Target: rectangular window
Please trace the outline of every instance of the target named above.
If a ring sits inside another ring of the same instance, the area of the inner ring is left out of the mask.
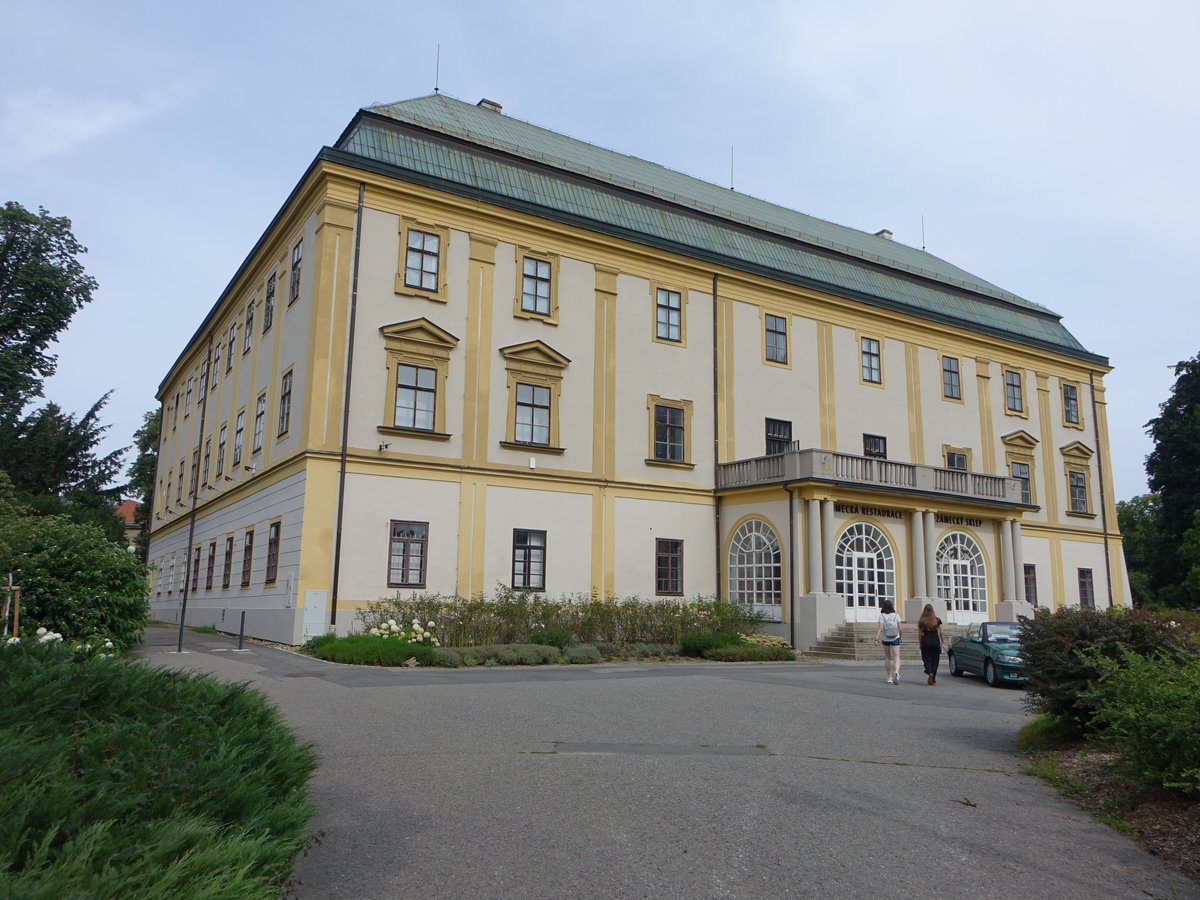
[[[438,285],[440,243],[441,239],[439,235],[414,229],[409,229],[406,243],[405,286],[436,292]]]
[[[231,535],[226,537],[223,565],[222,578],[222,589],[227,589],[231,586],[232,565],[234,550],[234,537]]]
[[[254,424],[252,452],[256,453],[262,450],[266,408],[267,400],[265,392],[257,398]]]
[[[201,545],[196,545],[193,550],[190,561],[190,591],[194,593],[198,590],[201,558]]]
[[[524,256],[523,265],[521,310],[548,317],[551,313],[551,265],[549,261]]]
[[[967,454],[959,451],[946,451],[946,467],[949,469],[954,469],[966,471],[968,467],[967,460]]]
[[[300,241],[294,246],[292,254],[289,289],[289,304],[295,301],[299,297],[301,267],[303,248],[303,241]]]
[[[182,398],[181,396],[181,392],[177,391],[175,398],[172,422],[172,431],[177,427]]]
[[[792,439],[792,425],[790,421],[767,418],[766,423],[766,455],[772,455],[787,452],[790,447]]]
[[[863,437],[864,456],[872,458],[887,459],[887,448],[886,437],[876,435],[864,434]]]
[[[546,531],[514,529],[513,536],[513,557],[512,588],[517,589],[541,591],[545,589],[546,553]]]
[[[251,582],[254,538],[254,529],[247,529],[244,539],[241,575],[241,587],[249,586]]]
[[[268,279],[266,285],[263,304],[263,332],[265,333],[272,327],[275,303],[276,283],[276,277],[273,273]]]
[[[264,582],[270,584],[277,581],[281,524],[277,521],[269,524],[266,558],[266,568]]]
[[[1022,377],[1020,372],[1010,370],[1005,372],[1006,408],[1010,411],[1020,413],[1024,412],[1023,397]]]
[[[224,471],[225,454],[227,434],[227,426],[222,425],[220,429],[217,452],[216,465],[214,476],[216,478],[222,475]]]
[[[208,384],[209,366],[209,360],[205,359],[201,364],[199,372],[199,379],[198,383],[199,399],[202,403],[204,399]]]
[[[1025,596],[1027,601],[1034,606],[1038,606],[1037,590],[1036,565],[1032,564],[1024,564],[1024,578]]]
[[[1078,394],[1078,389],[1075,385],[1067,384],[1062,385],[1063,397],[1064,418],[1067,423],[1076,425],[1080,424],[1080,418]]]
[[[671,539],[656,539],[656,594],[679,596],[683,595],[683,541]]]
[[[390,528],[388,587],[426,587],[426,567],[428,540],[428,522],[391,520]]]
[[[194,378],[188,378],[185,396],[184,415],[185,418],[189,416],[191,411],[193,394],[194,382]]]
[[[237,331],[237,323],[233,322],[230,326],[228,337],[228,351],[226,365],[226,372],[232,371],[236,349]]]
[[[875,339],[864,337],[860,339],[861,359],[861,377],[864,382],[880,384],[882,379],[880,342]]]
[[[1074,513],[1088,513],[1087,479],[1085,472],[1069,471],[1068,478],[1070,511]]]
[[[213,590],[215,573],[216,549],[216,542],[212,541],[209,546],[207,558],[205,581],[205,591]]]
[[[549,387],[516,383],[515,442],[549,447],[551,402]]]
[[[213,344],[213,361],[212,366],[213,386],[215,389],[220,372],[221,357],[222,351],[222,343],[218,341]]]
[[[254,310],[255,304],[252,299],[248,304],[245,316],[245,324],[243,338],[243,353],[249,352],[252,348],[253,340]]]
[[[207,488],[210,484],[210,474],[211,448],[212,442],[210,437],[205,442],[203,461],[202,482],[203,486]]]
[[[292,394],[293,371],[289,370],[282,375],[281,380],[280,403],[278,426],[278,435],[282,436],[288,432],[290,427],[290,413]]]
[[[1095,600],[1093,574],[1092,568],[1078,568],[1078,585],[1080,606],[1086,608],[1095,608]]]
[[[787,321],[784,317],[766,314],[765,323],[766,360],[784,364],[787,364]]]
[[[656,335],[658,339],[676,342],[682,342],[682,308],[680,292],[659,288],[656,292]]]
[[[685,462],[685,443],[684,410],[678,407],[663,405],[654,405],[654,459],[673,462]]]
[[[166,493],[164,496],[164,505],[168,505],[173,482],[173,472],[168,469],[167,482],[167,488]]]
[[[407,365],[397,365],[397,383],[395,407],[395,426],[429,431],[434,431],[435,422],[437,373],[436,369]]]
[[[245,415],[244,411],[240,411],[237,415],[235,429],[234,441],[232,455],[232,465],[235,467],[241,464],[244,441],[244,423]]]
[[[1010,466],[1012,477],[1021,483],[1021,502],[1028,505],[1032,503],[1032,497],[1030,475],[1030,465],[1026,463],[1012,462]]]
[[[199,480],[200,449],[198,448],[192,453],[189,494],[194,496],[198,492]]]
[[[958,358],[947,356],[942,360],[943,380],[943,397],[951,399],[961,399],[960,364]]]
[[[182,502],[184,486],[185,460],[181,459],[179,464],[176,500],[177,504]]]

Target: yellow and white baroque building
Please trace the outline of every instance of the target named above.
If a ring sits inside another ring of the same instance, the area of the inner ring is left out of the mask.
[[[1103,382],[1108,360],[1084,349],[1050,311],[889,237],[837,226],[521,122],[487,100],[475,105],[436,95],[360,111],[336,143],[318,155],[161,383],[162,435],[150,547],[153,616],[198,623],[235,631],[244,611],[247,634],[292,644],[329,629],[354,630],[356,610],[393,593],[489,594],[499,585],[563,595],[720,598],[761,608],[774,631],[805,648],[845,621],[874,621],[885,598],[910,619],[930,600],[950,623],[1014,617],[1040,605],[1129,605],[1129,595],[1112,493]]]

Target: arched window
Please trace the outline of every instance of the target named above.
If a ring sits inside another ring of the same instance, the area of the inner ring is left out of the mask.
[[[866,522],[852,524],[842,535],[836,548],[836,568],[837,592],[845,597],[847,607],[858,612],[876,611],[884,600],[895,602],[895,562],[893,550],[887,538],[880,529]]]
[[[740,525],[734,534],[729,548],[728,583],[728,596],[730,601],[750,605],[770,618],[777,620],[781,619],[782,599],[782,571],[780,546],[773,530],[764,520],[750,519]]]
[[[976,542],[968,535],[962,532],[951,532],[944,537],[937,548],[936,561],[938,596],[947,601],[947,609],[958,612],[987,614],[986,570],[982,552]]]

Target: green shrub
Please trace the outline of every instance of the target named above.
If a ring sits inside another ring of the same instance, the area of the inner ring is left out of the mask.
[[[26,643],[0,648],[0,797],[0,896],[30,898],[86,897],[95,900],[162,900],[172,897],[230,900],[278,898],[298,851],[308,842],[305,832],[312,810],[305,786],[316,765],[311,749],[298,743],[265,697],[243,685],[223,684],[207,676],[151,668],[114,658],[77,659],[64,646]]]
[[[682,634],[679,641],[680,651],[683,656],[700,657],[705,655],[708,650],[737,644],[741,642],[739,634],[731,632],[718,632],[714,633],[700,632]]]
[[[1141,657],[1162,651],[1177,656],[1183,652],[1187,638],[1161,614],[1142,611],[1109,610],[1104,612],[1080,608],[1065,608],[1052,612],[1039,610],[1034,619],[1022,619],[1021,642],[1027,678],[1025,704],[1034,713],[1045,713],[1061,721],[1064,730],[1075,735],[1086,735],[1094,710],[1086,690],[1100,675],[1098,659],[1121,660],[1125,649]],[[1089,656],[1082,652],[1093,648],[1099,655]]]
[[[451,668],[463,667],[466,664],[462,656],[459,652],[453,649],[443,648],[436,648],[434,655],[434,664],[440,667]]]
[[[712,647],[704,651],[703,656],[707,659],[726,662],[769,661],[795,661],[795,652],[789,647],[772,644],[768,645],[759,645],[747,643],[736,644]]]
[[[579,644],[567,648],[563,653],[566,662],[572,664],[592,664],[601,663],[603,660],[599,651],[594,645],[588,644]]]
[[[534,631],[530,639],[531,643],[552,646],[561,649],[571,643],[572,637],[569,630],[560,626],[551,626]]]
[[[330,632],[312,637],[298,648],[300,652],[312,655],[317,655],[317,650],[334,642],[339,639],[335,633]]]
[[[350,635],[322,644],[313,653],[319,658],[340,663],[394,667],[403,665],[410,659],[415,659],[419,665],[436,665],[436,649],[426,644],[416,644],[394,639],[383,638],[373,635]]]
[[[1119,660],[1108,659],[1098,648],[1083,654],[1098,671],[1099,677],[1085,692],[1086,706],[1094,710],[1089,727],[1104,741],[1120,752],[1122,761],[1141,779],[1151,784],[1194,794],[1200,793],[1200,699],[1200,658],[1193,656],[1182,661],[1174,654],[1159,652],[1147,657],[1124,649]]]

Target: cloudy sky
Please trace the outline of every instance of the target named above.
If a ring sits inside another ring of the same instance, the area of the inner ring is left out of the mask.
[[[162,376],[315,154],[334,141],[358,107],[441,91],[469,102],[491,97],[513,116],[726,185],[736,189],[870,233],[882,229],[1059,313],[1075,336],[1116,367],[1107,380],[1117,498],[1144,493],[1145,428],[1174,381],[1169,365],[1200,352],[1200,309],[1193,266],[1200,243],[1200,51],[1200,5],[1192,0],[1035,0],[804,0],[540,2],[239,2],[175,3],[7,0],[0,38],[0,198],[70,217],[101,290],[59,341],[59,372],[47,385],[47,397],[80,414],[109,387],[110,448],[129,444]]]

